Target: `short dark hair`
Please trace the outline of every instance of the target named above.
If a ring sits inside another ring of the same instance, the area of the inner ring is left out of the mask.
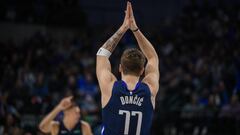
[[[67,111],[75,107],[79,107],[77,103],[73,102],[72,101],[72,105],[64,110],[65,111]]]
[[[138,49],[134,48],[129,48],[131,49],[126,49],[123,53],[121,57],[121,65],[123,72],[123,74],[128,74],[138,76],[142,75],[141,74],[141,72],[144,67],[146,61],[145,57],[142,52]]]
[[[76,96],[73,96],[72,100],[71,98],[71,104],[72,104],[69,108],[65,109],[67,110],[71,109],[75,107],[80,107],[77,101],[77,100]]]

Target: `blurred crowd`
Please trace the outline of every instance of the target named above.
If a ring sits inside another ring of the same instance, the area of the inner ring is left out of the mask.
[[[83,12],[80,7],[81,5],[80,0],[24,0],[20,1],[16,0],[1,0],[0,3],[0,20],[6,20],[10,22],[15,22],[32,23],[48,25],[59,26],[71,26],[75,27],[81,25],[85,25],[85,16]]]
[[[207,106],[211,104],[218,108],[223,107],[228,104],[235,101],[239,92],[240,84],[239,80],[240,48],[239,44],[240,36],[240,11],[238,7],[240,5],[233,5],[229,6],[225,5],[213,5],[209,2],[205,3],[192,3],[192,5],[185,8],[182,14],[178,17],[177,21],[166,21],[166,22],[160,32],[159,39],[156,43],[161,43],[159,51],[161,58],[161,84],[162,88],[161,91],[164,91],[165,99],[168,94],[173,100],[164,103],[168,109],[170,104],[172,109],[172,110],[177,109],[187,102],[191,104],[199,103],[199,105]],[[186,105],[182,111],[187,110],[192,105]]]
[[[202,117],[221,118],[225,117],[229,118],[240,119],[240,103],[239,101],[240,93],[240,12],[239,5],[225,5],[220,3],[216,4],[201,2],[203,3],[192,3],[184,8],[182,13],[177,17],[172,20],[166,20],[161,25],[156,28],[152,29],[147,28],[142,30],[154,45],[159,55],[161,76],[160,83],[160,89],[156,101],[156,113],[154,119],[153,128],[156,128],[162,120],[174,116],[178,116],[182,118],[191,118]],[[82,118],[90,123],[95,134],[100,133],[101,121],[101,103],[99,89],[95,74],[95,54],[97,50],[114,32],[117,28],[89,29],[83,32],[75,38],[58,40],[47,34],[37,33],[30,38],[25,40],[21,43],[15,43],[10,40],[4,43],[0,43],[0,112],[0,134],[7,135],[18,135],[23,134],[27,135],[36,134],[41,135],[37,128],[39,120],[56,106],[62,97],[73,94],[78,97],[78,102],[81,106]],[[123,38],[116,50],[111,58],[114,72],[120,80],[118,70],[118,64],[121,54],[125,48],[134,47],[136,43],[132,34],[129,31]],[[157,134],[158,129],[153,129],[153,133]]]
[[[235,120],[240,119],[240,101],[239,103],[240,91],[240,47],[239,43],[240,39],[240,16],[239,3],[231,5],[225,0],[225,3],[208,1],[195,1],[184,8],[180,16],[173,20],[166,20],[159,32],[154,44],[159,45],[159,51],[161,62],[161,72],[160,93],[157,100],[159,105],[157,109],[159,111],[157,121],[160,123],[168,122],[171,117],[179,116],[186,119],[193,118],[210,118],[214,119],[219,118],[227,118]]]

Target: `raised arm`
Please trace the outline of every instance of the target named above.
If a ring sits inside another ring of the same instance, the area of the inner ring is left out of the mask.
[[[128,29],[129,27],[128,22],[129,24],[129,11],[128,8],[125,12],[125,17],[124,21],[122,25],[112,37],[108,39],[98,51],[97,53],[96,64],[96,71],[97,77],[100,87],[102,95],[102,101],[103,107],[107,100],[105,102],[105,99],[111,96],[111,87],[112,87],[114,82],[116,79],[114,75],[112,74],[111,69],[111,65],[109,59],[110,56],[112,52],[113,52],[120,40]]]
[[[159,61],[158,56],[153,46],[137,27],[134,16],[132,8],[132,6],[130,3],[130,28],[133,32],[136,39],[141,50],[147,59],[147,64],[145,70],[145,76],[143,80],[143,82],[147,83],[149,86],[152,92],[152,94],[156,95],[158,91],[159,87],[159,79],[160,75],[159,70]]]
[[[40,123],[39,125],[39,129],[44,133],[51,133],[53,127],[54,129],[58,123],[54,121],[54,119],[58,114],[58,113],[67,108],[71,106],[71,102],[72,96],[70,97],[64,98],[59,104],[58,106],[57,106],[45,117],[44,118]]]

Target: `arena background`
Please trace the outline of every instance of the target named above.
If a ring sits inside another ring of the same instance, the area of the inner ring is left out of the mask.
[[[48,113],[59,101],[63,97],[73,93],[78,95],[78,101],[82,108],[83,119],[90,123],[95,135],[100,135],[101,117],[100,95],[95,73],[95,55],[98,49],[117,29],[122,23],[126,1],[121,0],[0,0],[0,135],[42,135],[37,126],[42,117]],[[240,135],[240,105],[239,101],[240,85],[240,0],[132,0],[138,26],[154,45],[160,58],[160,67],[161,71],[160,88],[156,101],[156,108],[151,135]],[[119,77],[118,68],[119,57],[125,48],[135,46],[136,42],[131,32],[128,32],[123,38],[111,58],[114,73]]]

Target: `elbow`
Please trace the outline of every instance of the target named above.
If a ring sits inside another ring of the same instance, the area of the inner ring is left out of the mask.
[[[158,66],[159,62],[159,59],[157,55],[156,56],[150,57],[148,60],[148,62],[157,64]]]
[[[38,126],[39,130],[43,132],[44,132],[44,127],[42,123],[41,122]]]
[[[157,53],[155,52],[153,56],[154,60],[155,58],[157,62],[159,61],[159,57]]]
[[[44,133],[49,133],[46,129],[44,125],[45,124],[40,123],[38,126],[39,130]]]
[[[153,61],[158,62],[159,60],[158,54],[155,52],[156,53],[152,53],[146,57],[148,61]]]

